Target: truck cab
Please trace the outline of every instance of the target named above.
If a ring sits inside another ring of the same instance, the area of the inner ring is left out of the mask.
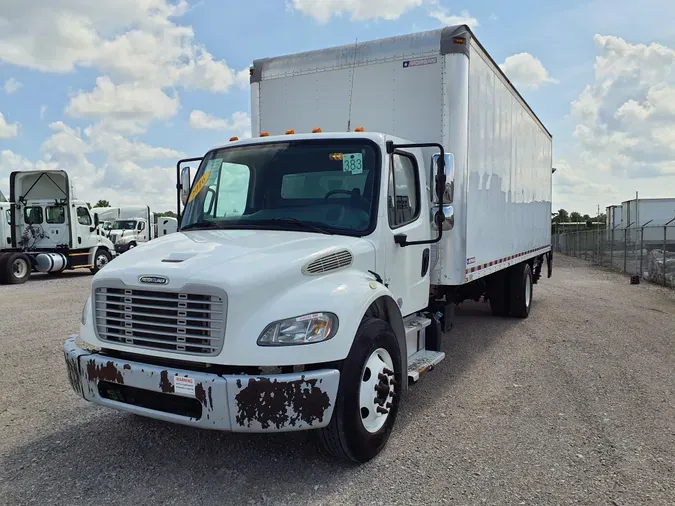
[[[115,246],[116,252],[122,253],[150,240],[150,228],[146,219],[142,218],[132,218],[128,219],[119,219],[112,223],[109,232],[109,237]]]
[[[4,213],[9,224],[10,241],[0,257],[0,283],[23,284],[33,272],[57,274],[65,270],[78,269],[89,269],[95,274],[114,257],[113,244],[100,233],[97,214],[92,215],[86,202],[74,198],[67,172],[50,170],[46,171],[17,171],[10,174],[10,201]]]

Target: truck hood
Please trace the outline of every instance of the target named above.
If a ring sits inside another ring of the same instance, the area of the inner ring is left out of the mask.
[[[353,254],[353,268],[365,271],[375,268],[375,251],[371,242],[365,239],[343,236],[291,231],[249,230],[200,230],[174,233],[151,241],[131,250],[116,258],[94,276],[97,283],[106,279],[119,280],[130,286],[140,286],[139,276],[162,276],[169,279],[166,289],[178,289],[187,283],[216,285],[231,293],[262,286],[272,280],[277,284],[283,280],[287,283],[294,284],[308,278],[302,274],[302,267],[310,261],[328,254],[346,249]]]

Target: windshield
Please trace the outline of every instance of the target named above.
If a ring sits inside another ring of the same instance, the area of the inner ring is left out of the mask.
[[[132,220],[118,220],[117,222],[116,220],[112,226],[113,231],[114,230],[132,230],[136,228],[136,221]]]
[[[226,148],[210,152],[204,159],[196,175],[183,217],[181,228],[233,228],[288,229],[361,236],[370,233],[375,226],[380,157],[379,148],[371,141],[357,140],[326,140],[273,143]]]

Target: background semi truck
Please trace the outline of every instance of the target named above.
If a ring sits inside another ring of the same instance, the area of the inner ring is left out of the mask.
[[[357,462],[369,461],[383,449],[394,426],[401,400],[409,386],[445,358],[443,339],[452,324],[453,306],[467,299],[488,301],[495,316],[526,318],[530,312],[534,284],[551,271],[551,135],[465,25],[428,32],[255,61],[251,69],[252,139],[237,140],[177,164],[179,231],[124,254],[95,276],[78,335],[68,338],[63,348],[71,385],[82,398],[104,406],[195,427],[242,432],[314,430],[329,453]],[[199,164],[193,180],[189,163]]]
[[[66,172],[59,170],[14,171],[10,175],[10,202],[0,204],[0,229],[4,241],[0,249],[0,283],[20,284],[28,280],[32,272],[56,274],[66,270],[87,269],[95,273],[104,267],[115,255],[112,243],[102,235],[98,227],[98,216],[90,212],[86,203],[74,198],[73,190]]]

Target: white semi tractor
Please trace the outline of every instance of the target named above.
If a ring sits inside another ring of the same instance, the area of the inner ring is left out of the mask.
[[[213,148],[200,157],[177,163],[180,231],[126,253],[94,277],[90,297],[83,308],[80,333],[65,340],[64,353],[72,389],[89,402],[157,419],[207,429],[243,432],[314,430],[328,452],[360,463],[374,458],[385,446],[394,427],[402,397],[411,384],[445,358],[445,333],[452,324],[454,306],[465,300],[488,300],[494,316],[527,319],[531,309],[533,285],[552,272],[551,251],[552,136],[465,25],[422,33],[255,61],[251,70],[252,137]],[[186,163],[198,163],[194,180]]]
[[[125,207],[95,208],[101,217],[105,234],[113,242],[118,253],[122,253],[158,237],[177,232],[178,223],[176,218],[165,216],[156,216],[149,206],[123,206]]]
[[[0,284],[21,284],[28,280],[33,272],[56,274],[66,270],[87,269],[96,274],[116,255],[112,243],[102,235],[98,225],[98,215],[92,214],[85,202],[75,199],[67,173],[60,170],[13,171],[10,175],[10,201],[0,203],[0,234],[2,241],[0,248]]]

